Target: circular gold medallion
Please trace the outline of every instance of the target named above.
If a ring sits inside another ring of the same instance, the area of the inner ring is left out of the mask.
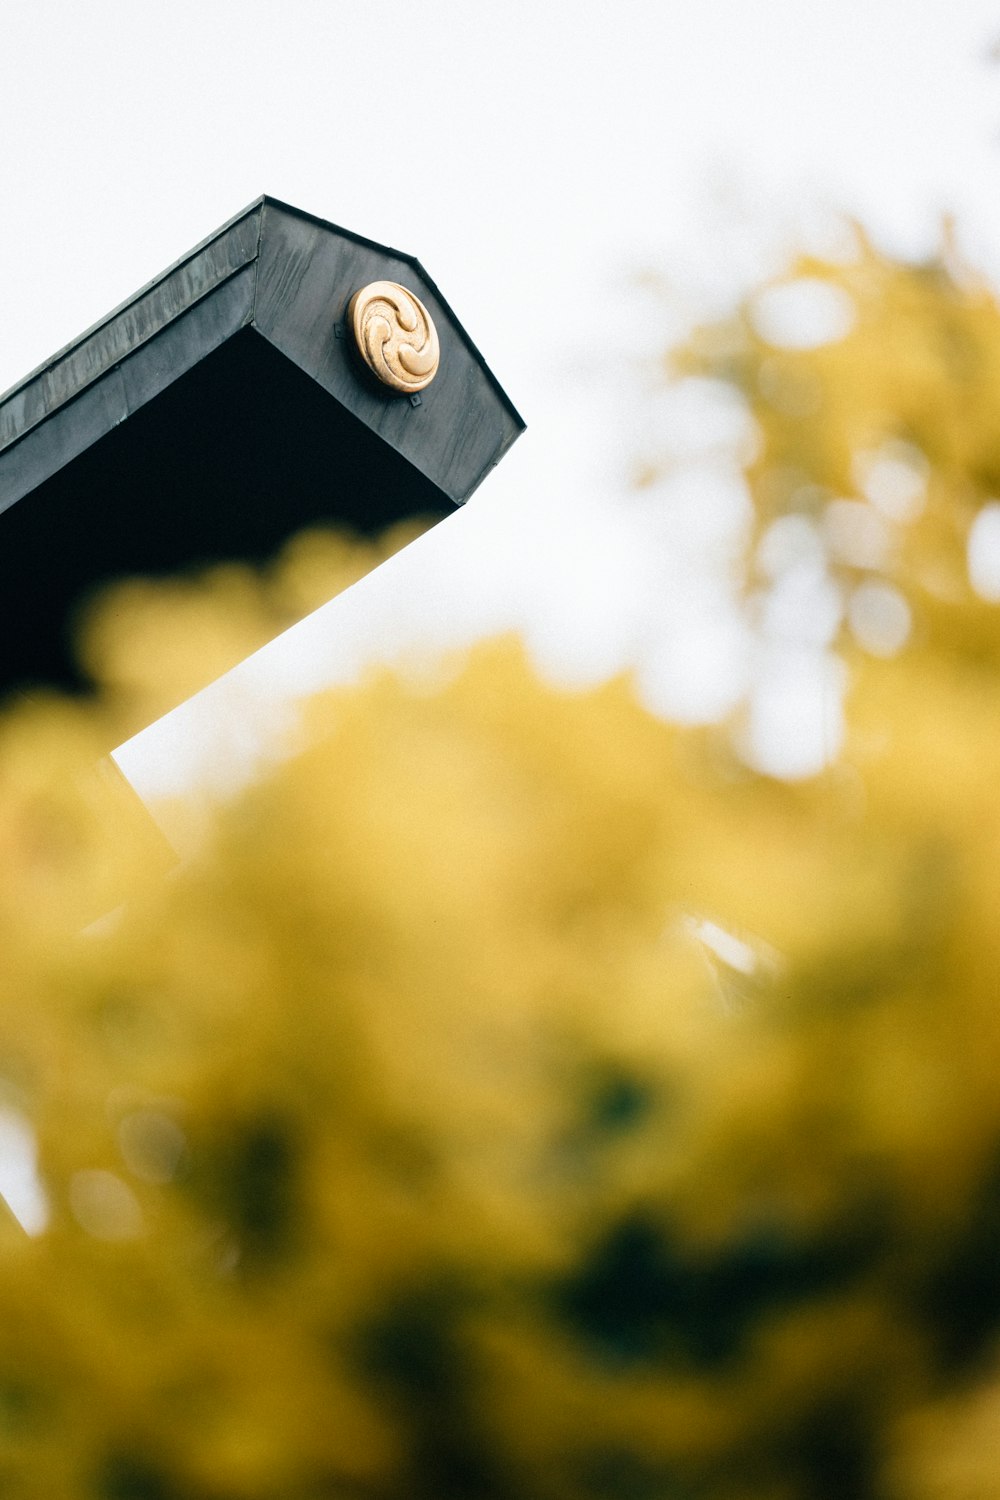
[[[440,354],[438,335],[428,311],[414,294],[398,284],[387,281],[376,281],[357,291],[349,302],[347,316],[358,348],[365,362],[381,382],[397,391],[411,393],[424,389],[433,379],[438,369]]]

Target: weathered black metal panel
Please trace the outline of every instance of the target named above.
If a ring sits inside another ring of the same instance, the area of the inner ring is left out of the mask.
[[[0,398],[0,451],[74,397],[234,274],[257,257],[261,204],[256,204],[203,243],[140,292]]]
[[[158,337],[145,343],[120,365],[130,416],[252,321],[255,286],[255,266],[249,265],[224,282],[198,304],[177,318],[162,330]]]
[[[522,431],[524,425],[484,365],[480,356],[419,264],[266,199],[263,210],[255,326],[332,395],[426,475],[455,503],[464,502]],[[347,304],[354,291],[377,279],[400,282],[415,292],[434,318],[441,344],[440,369],[417,406],[370,378],[361,363],[344,328]]]
[[[114,368],[60,410],[59,420],[38,425],[29,431],[18,441],[0,453],[0,512],[5,512],[29,495],[52,474],[63,468],[124,420],[128,414],[128,406],[120,371]]]
[[[114,366],[60,408],[57,419],[37,425],[0,453],[0,513],[24,498],[205,357],[249,323],[252,316],[255,279],[253,266],[243,269],[159,332],[159,336],[143,343],[119,366]],[[91,516],[91,525],[101,525],[102,510]]]

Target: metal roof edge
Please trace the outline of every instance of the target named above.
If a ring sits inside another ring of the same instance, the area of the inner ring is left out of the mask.
[[[472,354],[504,403],[511,415],[522,431],[526,430],[527,424],[507,394],[506,390],[492,370],[482,353],[458,318],[450,304],[441,292],[436,283],[416,257],[409,257],[411,262],[431,288],[439,301],[460,328]]]
[[[263,205],[269,205],[295,217],[304,220],[349,239],[368,248],[385,253],[418,267],[419,263],[413,255],[363,235],[297,207],[269,194],[263,194],[258,202]]]
[[[97,332],[115,320],[119,315],[199,254],[207,247],[238,223],[260,209],[267,200],[265,195],[261,195],[221,225],[107,313],[0,394],[1,405],[83,344]],[[259,253],[259,234],[256,252]]]

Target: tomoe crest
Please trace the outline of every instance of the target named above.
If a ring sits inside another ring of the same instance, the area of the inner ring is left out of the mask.
[[[399,392],[414,393],[427,388],[437,372],[440,356],[438,335],[430,315],[416,295],[393,281],[375,281],[353,294],[348,307],[348,318],[358,350],[368,367],[382,383]]]

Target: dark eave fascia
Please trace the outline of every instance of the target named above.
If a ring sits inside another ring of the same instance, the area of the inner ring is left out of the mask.
[[[378,252],[395,258],[413,267],[428,285],[461,334],[464,342],[509,412],[523,430],[526,424],[476,345],[433,279],[417,256],[363,236],[323,218],[300,209],[265,193],[257,203],[268,204],[285,213],[316,225]]]
[[[264,206],[269,204],[280,212],[314,224],[337,235],[409,265],[423,278],[451,319],[467,348],[514,421],[523,429],[523,420],[448,302],[416,256],[385,245],[265,194],[240,211],[120,304],[0,395],[0,452],[6,451],[105,375],[117,363],[157,337],[172,322],[217,290],[225,281],[258,259]],[[4,422],[4,412],[35,384],[46,379],[112,326],[126,318],[130,311],[194,262],[235,227],[255,214],[259,216],[254,246],[221,275],[195,295],[153,320],[141,336],[127,340],[89,370],[79,369],[58,398]]]

